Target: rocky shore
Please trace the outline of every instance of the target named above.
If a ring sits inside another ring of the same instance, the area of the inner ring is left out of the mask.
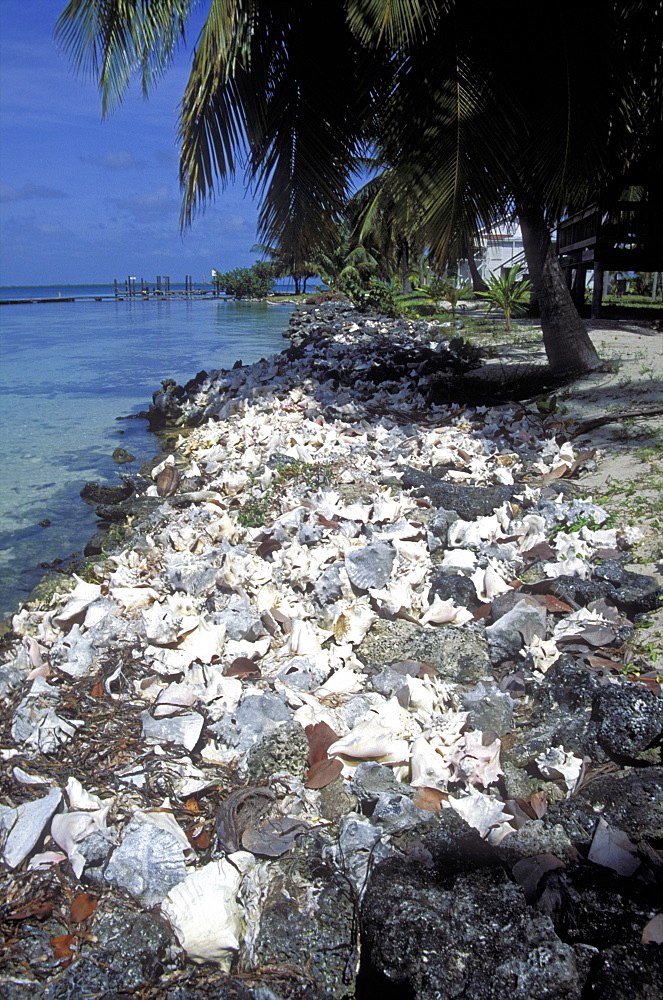
[[[166,381],[154,395],[149,424],[167,433],[173,449],[147,479],[125,476],[117,487],[86,487],[85,498],[105,521],[118,525],[115,551],[99,538],[88,545],[86,569],[16,613],[0,659],[1,749],[0,997],[10,1000],[142,997],[170,1000],[341,1000],[345,997],[586,1000],[653,1000],[663,994],[663,761],[663,703],[656,663],[637,647],[637,631],[661,607],[661,577],[632,567],[643,532],[636,526],[618,527],[581,487],[601,456],[573,444],[574,421],[523,403],[463,402],[461,377],[480,362],[452,323],[398,320],[357,312],[344,302],[317,302],[294,311],[284,353],[246,368],[200,373],[185,387]]]

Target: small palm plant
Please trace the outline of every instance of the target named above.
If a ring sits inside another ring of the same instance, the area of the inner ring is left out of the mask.
[[[492,273],[488,279],[488,291],[475,293],[489,302],[489,311],[499,310],[504,311],[507,333],[511,331],[511,316],[526,313],[526,311],[532,286],[529,280],[521,278],[522,264],[516,264],[499,276]]]

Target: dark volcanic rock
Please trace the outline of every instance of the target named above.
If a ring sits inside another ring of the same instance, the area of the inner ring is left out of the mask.
[[[519,486],[494,486],[488,487],[466,486],[441,481],[431,474],[408,466],[403,466],[402,488],[416,490],[417,496],[425,496],[437,507],[456,512],[459,517],[472,521],[478,517],[492,514],[495,508],[499,507],[506,501],[511,500],[515,493],[519,492]]]
[[[550,592],[562,600],[584,606],[595,600],[603,598],[613,604],[621,611],[631,615],[649,612],[658,609],[661,589],[656,580],[652,577],[621,570],[619,578],[615,572],[611,573],[612,580],[601,578],[601,566],[592,566],[593,578],[586,580],[570,576],[558,576],[550,587]]]
[[[483,869],[439,880],[424,872],[388,861],[378,866],[368,884],[361,917],[367,957],[385,987],[388,982],[409,990],[414,1000],[452,997],[467,1000],[531,1000],[535,997],[550,1000],[575,1000],[581,996],[581,986],[573,948],[556,937],[551,919],[528,908],[521,890],[499,869]]]
[[[177,947],[177,941],[174,934],[165,922],[148,913],[128,911],[116,907],[113,912],[104,914],[93,923],[93,933],[98,939],[98,944],[84,948],[80,958],[67,968],[60,979],[48,985],[43,995],[44,1000],[79,1000],[86,996],[99,996],[109,1000],[136,993],[144,987],[155,982],[161,973],[173,947]]]
[[[663,946],[655,944],[629,946],[621,944],[605,950],[595,960],[591,980],[583,996],[589,1000],[659,1000],[663,993]]]
[[[641,685],[627,682],[620,684],[611,684],[601,688],[595,695],[593,701],[593,715],[598,724],[597,739],[611,757],[618,761],[639,760],[652,744],[660,744],[663,730],[663,699]],[[660,761],[660,752],[654,755]]]
[[[268,966],[293,970],[321,990],[340,1000],[352,992],[350,985],[354,980],[356,933],[354,922],[354,900],[344,880],[335,876],[317,860],[314,848],[301,848],[297,856],[282,864],[280,873],[272,876],[264,905],[252,960],[254,967]],[[302,873],[307,884],[307,890],[302,891]],[[297,870],[298,864],[304,866],[301,874]]]
[[[85,484],[80,493],[81,498],[91,504],[114,505],[121,503],[129,498],[134,492],[134,486],[129,482],[124,482],[121,484],[102,484],[92,481]]]
[[[588,845],[593,836],[598,818],[602,817],[612,826],[626,833],[635,844],[643,839],[659,842],[663,840],[663,767],[645,767],[624,773],[604,775],[593,779],[566,801],[550,807],[544,820],[548,824],[561,823],[573,840],[580,844]]]
[[[438,596],[443,600],[452,599],[456,605],[464,607],[473,612],[478,608],[480,603],[477,597],[475,585],[469,578],[463,575],[446,573],[438,569],[433,569],[428,599],[432,603],[434,596]]]

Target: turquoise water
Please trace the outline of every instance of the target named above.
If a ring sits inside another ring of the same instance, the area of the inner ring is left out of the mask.
[[[0,618],[13,611],[44,573],[40,565],[81,551],[98,526],[93,511],[77,496],[85,481],[116,482],[118,471],[138,472],[140,465],[158,451],[157,443],[142,419],[122,420],[117,419],[147,409],[153,392],[164,377],[183,383],[203,369],[230,368],[238,358],[247,364],[276,353],[287,346],[283,338],[292,308],[289,304],[244,303],[209,298],[94,301],[103,286],[59,286],[53,297],[87,294],[71,288],[94,290],[74,302],[0,305]],[[51,296],[52,289],[0,288],[0,300]],[[118,445],[135,455],[137,461],[119,468],[110,457]],[[52,522],[47,528],[38,525],[45,518]]]

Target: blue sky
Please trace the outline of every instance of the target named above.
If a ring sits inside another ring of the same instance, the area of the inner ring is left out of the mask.
[[[179,232],[180,200],[176,135],[178,105],[188,74],[191,51],[180,50],[171,69],[146,102],[137,83],[112,116],[102,121],[99,93],[93,81],[77,79],[67,59],[53,41],[53,27],[67,0],[0,0],[0,285],[106,283],[132,275],[153,283],[158,273],[180,283],[188,273],[197,283],[210,278],[212,268],[223,270],[251,264],[258,256],[249,250],[256,241],[257,206],[245,192],[241,177],[215,200],[182,237]]]

